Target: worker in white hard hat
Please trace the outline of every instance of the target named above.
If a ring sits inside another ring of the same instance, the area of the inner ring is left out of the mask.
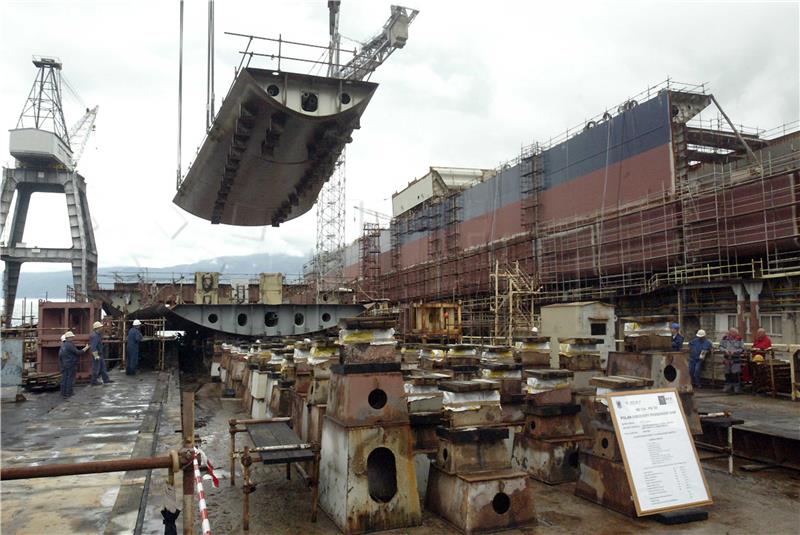
[[[126,375],[135,375],[138,367],[139,353],[139,345],[143,337],[143,336],[139,328],[141,325],[141,321],[137,319],[133,321],[131,329],[129,329],[127,337],[127,356]]]
[[[104,385],[115,382],[108,377],[106,363],[103,354],[102,331],[104,326],[102,322],[97,321],[92,325],[93,331],[89,340],[89,349],[92,355],[92,371],[90,385],[98,385],[98,375],[102,380]]]
[[[539,331],[538,327],[534,326],[531,330],[532,334],[536,335],[537,333],[538,335]]]
[[[72,331],[67,331],[62,337],[63,342],[59,350],[59,363],[62,376],[61,381],[61,395],[65,400],[73,395],[73,388],[76,376],[78,363],[82,352],[74,345],[73,340],[75,336]]]
[[[699,389],[700,385],[700,378],[702,363],[706,356],[710,354],[713,348],[711,341],[707,339],[705,330],[701,329],[696,332],[696,337],[689,342],[690,355],[689,362],[689,370],[693,386]]]

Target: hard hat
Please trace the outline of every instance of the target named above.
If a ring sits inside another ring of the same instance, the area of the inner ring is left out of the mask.
[[[68,331],[62,336],[66,339],[72,338],[75,336],[73,332],[72,331]]]
[[[672,324],[671,322],[671,328],[676,330],[680,327],[678,323],[673,322]]]
[[[137,319],[133,321],[133,326],[139,326],[141,325],[141,321]]]
[[[65,335],[61,335],[60,339],[62,343],[63,342],[64,342],[66,338],[65,339]]]
[[[757,363],[764,362],[764,356],[760,354],[756,354],[753,358],[753,362],[759,362]]]
[[[706,335],[706,331],[702,329],[701,329],[697,331],[697,337],[705,337]]]
[[[103,323],[99,321],[95,321],[93,324],[92,328],[94,329],[98,329],[103,328]]]
[[[536,326],[532,327],[531,331],[534,333],[538,333],[539,331],[538,327],[534,327]]]

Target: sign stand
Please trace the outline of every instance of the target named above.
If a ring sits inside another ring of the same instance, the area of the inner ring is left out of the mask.
[[[632,494],[637,516],[657,515],[688,509],[713,503],[677,390],[673,388],[627,391],[607,394],[608,403],[615,432],[620,448],[626,475]],[[673,515],[664,515],[664,522],[682,522],[704,519],[701,511],[700,517],[681,515],[677,521]]]

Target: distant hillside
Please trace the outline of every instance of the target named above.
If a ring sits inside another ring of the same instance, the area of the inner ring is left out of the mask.
[[[302,267],[309,260],[305,257],[301,257],[278,254],[263,253],[243,256],[228,256],[206,259],[194,263],[156,268],[147,268],[148,273],[191,273],[197,271],[218,271],[224,274],[253,275],[263,272],[279,272],[291,275],[302,273]],[[72,285],[71,271],[25,273],[24,270],[20,277],[17,298],[40,299],[47,297],[51,299],[65,299],[66,285]],[[110,275],[115,272],[122,273],[132,273],[142,271],[142,269],[134,266],[116,266],[99,268],[100,283],[110,283],[112,278],[102,275]]]

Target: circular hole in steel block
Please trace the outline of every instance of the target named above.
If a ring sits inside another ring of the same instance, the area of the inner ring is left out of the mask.
[[[673,383],[677,377],[677,371],[675,367],[671,365],[667,365],[663,370],[663,374],[666,380]]]
[[[213,324],[217,322],[218,321],[218,317],[217,314],[213,313],[212,313],[208,315],[208,322]]]
[[[265,314],[264,320],[266,327],[273,327],[277,326],[278,322],[278,313],[271,311]]]
[[[534,430],[536,427],[536,423],[535,421],[531,421],[529,424],[529,426],[530,430]]]
[[[329,295],[327,294],[323,294],[322,297],[322,301],[324,302],[328,302],[329,298]]]
[[[340,100],[342,104],[346,105],[350,103],[351,101],[351,96],[347,93],[342,93],[340,96]]]
[[[492,501],[492,506],[494,510],[497,514],[504,514],[509,511],[511,504],[510,497],[506,494],[502,492],[498,492],[494,497]]]
[[[237,322],[239,326],[244,326],[247,324],[248,318],[246,314],[244,313],[240,313],[237,317]]]
[[[274,84],[270,84],[267,88],[267,92],[270,96],[275,97],[280,93],[278,86]]]
[[[299,326],[303,325],[304,321],[304,316],[303,314],[298,312],[294,316],[294,325]]]
[[[367,467],[368,489],[370,497],[375,501],[385,503],[390,501],[397,494],[397,473],[395,457],[390,449],[383,447],[379,447],[371,451],[367,459]]]
[[[603,449],[607,449],[609,445],[609,442],[607,438],[603,438],[601,441],[601,445]]]
[[[318,108],[318,98],[317,94],[309,92],[304,92],[301,96],[301,107],[304,111],[309,112],[316,112]]]
[[[579,464],[579,455],[578,451],[572,451],[567,455],[566,460],[568,465],[573,468],[578,468]]]
[[[331,319],[331,314],[326,312],[322,314],[321,318],[323,322],[329,322]]]
[[[368,402],[371,407],[376,410],[381,409],[386,405],[388,399],[386,393],[381,389],[373,389],[368,396]]]
[[[444,448],[442,454],[443,460],[447,461],[448,457],[449,457],[449,453],[447,448]]]

